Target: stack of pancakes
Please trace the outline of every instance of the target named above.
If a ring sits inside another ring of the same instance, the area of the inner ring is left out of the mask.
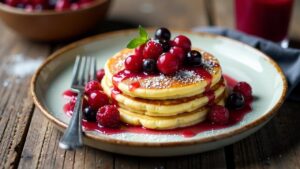
[[[170,76],[159,74],[148,76],[135,76],[131,75],[118,81],[114,80],[125,75],[117,73],[124,72],[124,61],[130,54],[134,54],[132,49],[123,49],[107,61],[105,65],[105,75],[101,83],[104,91],[107,95],[111,97],[118,106],[122,122],[132,125],[141,126],[151,129],[162,130],[172,129],[194,125],[205,120],[206,116],[209,111],[209,105],[216,104],[224,104],[226,92],[226,87],[221,68],[217,59],[210,54],[201,50],[202,58],[203,65],[199,70],[191,69],[180,69],[175,75]],[[133,88],[132,85],[137,86]]]

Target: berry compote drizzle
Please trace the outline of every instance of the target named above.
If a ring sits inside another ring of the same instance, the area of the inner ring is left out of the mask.
[[[88,122],[84,119],[82,123],[84,130],[89,131],[98,131],[98,132],[110,135],[112,134],[127,133],[125,132],[132,133],[142,134],[163,135],[177,135],[185,137],[192,137],[198,134],[199,133],[212,130],[221,129],[232,126],[236,124],[242,120],[244,116],[252,110],[251,107],[251,103],[247,104],[244,108],[237,110],[230,111],[230,116],[229,121],[226,125],[222,125],[214,124],[209,121],[208,120],[200,123],[193,126],[183,128],[168,130],[161,130],[163,131],[147,129],[142,127],[136,126],[132,126],[125,124],[123,124],[120,128],[114,129],[100,126],[95,122]],[[228,87],[232,89],[233,87],[237,82],[236,80],[231,77],[227,75],[223,75],[225,79],[227,82]],[[119,94],[120,92],[119,90],[115,89],[112,94],[114,99],[115,95]],[[125,78],[124,72],[119,74],[119,80],[121,80]],[[65,113],[69,116],[73,113],[70,113],[70,109],[64,109]],[[71,94],[68,92],[63,93],[67,95]],[[64,106],[70,108],[68,107],[70,106],[66,105]]]

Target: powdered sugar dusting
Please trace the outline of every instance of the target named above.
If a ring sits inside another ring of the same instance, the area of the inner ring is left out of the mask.
[[[145,79],[141,84],[142,87],[147,88],[155,88],[159,89],[168,88],[174,83],[183,85],[196,83],[200,81],[205,80],[203,78],[194,71],[192,70],[179,70],[175,75],[171,76],[169,76],[161,74],[158,76],[153,77]]]

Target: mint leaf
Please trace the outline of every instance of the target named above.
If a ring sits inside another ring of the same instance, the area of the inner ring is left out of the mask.
[[[127,45],[127,48],[132,49],[133,49],[145,43],[147,40],[146,41],[143,39],[139,37],[137,38],[135,38],[130,41]]]
[[[142,39],[148,39],[148,34],[144,28],[140,25],[139,26],[139,34]]]
[[[133,39],[127,44],[127,48],[132,49],[137,47],[145,43],[149,40],[148,34],[144,28],[143,28],[140,24],[138,28],[139,30],[139,37],[137,37]]]

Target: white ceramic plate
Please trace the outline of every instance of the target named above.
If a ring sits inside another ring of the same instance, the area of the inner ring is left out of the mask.
[[[191,138],[187,138],[177,135],[153,135],[145,134],[127,133],[108,135],[97,132],[86,132],[84,139],[84,144],[100,149],[112,152],[131,155],[148,156],[168,156],[189,154],[212,150],[235,142],[251,134],[260,128],[273,116],[284,100],[287,88],[286,80],[279,66],[272,60],[262,53],[244,44],[224,37],[200,33],[195,33],[183,31],[173,31],[173,36],[180,34],[187,35],[191,40],[194,47],[201,48],[213,54],[219,59],[224,73],[234,78],[239,81],[247,81],[253,87],[253,93],[258,99],[253,102],[252,111],[246,115],[242,121],[233,126],[227,128],[203,132]],[[71,71],[76,55],[96,56],[98,60],[98,67],[102,67],[107,59],[126,46],[127,42],[138,34],[136,30],[126,30],[117,32],[109,33],[85,39],[67,46],[50,56],[42,66],[36,72],[32,80],[31,89],[34,101],[46,117],[62,131],[66,128],[69,118],[63,112],[62,108],[65,102],[62,96],[63,91],[70,87]]]

